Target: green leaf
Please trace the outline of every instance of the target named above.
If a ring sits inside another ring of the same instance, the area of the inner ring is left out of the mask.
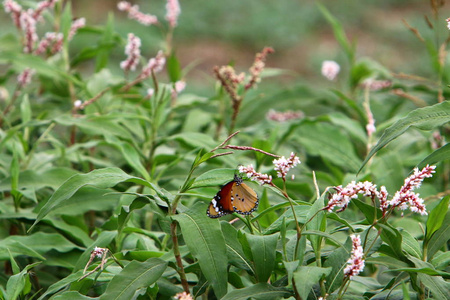
[[[367,156],[363,162],[359,170],[360,171],[370,159],[376,153],[390,142],[405,132],[411,127],[415,127],[424,130],[430,130],[446,123],[450,121],[450,101],[444,101],[444,102],[427,107],[417,109],[409,113],[406,117],[402,118],[386,129],[380,139]]]
[[[351,248],[351,241],[348,237],[346,244],[346,248],[341,247],[331,252],[331,253],[327,258],[323,266],[326,268],[331,268],[330,272],[326,278],[325,284],[327,288],[327,291],[332,292],[339,288],[343,282],[344,276],[343,270],[344,270],[347,261],[349,257],[349,250],[347,250]]]
[[[101,188],[107,188],[115,186],[119,183],[134,178],[128,175],[121,170],[116,168],[106,168],[104,169],[95,170],[86,174],[78,174],[71,177],[59,187],[45,205],[40,210],[36,220],[30,228],[29,231],[43,218],[52,211],[69,203],[70,203],[70,199],[75,193],[79,189],[84,186],[89,185]]]
[[[22,123],[26,123],[30,121],[31,120],[32,112],[28,94],[25,94],[20,105],[20,108]]]
[[[234,174],[236,174],[236,169],[227,168],[225,169],[215,169],[204,173],[197,177],[193,183],[190,187],[191,189],[196,188],[204,187],[219,186],[224,184],[234,179]]]
[[[10,277],[6,285],[6,290],[7,292],[5,296],[5,299],[12,300],[16,300],[22,293],[28,279],[28,271],[35,266],[40,264],[40,262],[35,263],[30,265],[27,265],[21,272]]]
[[[51,250],[55,250],[59,252],[67,252],[74,249],[82,249],[77,246],[63,237],[61,234],[38,232],[27,236],[22,236],[14,235],[7,237],[0,241],[0,260],[6,260],[10,258],[6,249],[10,249],[11,253],[15,256],[20,255],[29,255],[33,257],[39,257],[40,259],[44,259],[38,254],[43,254]],[[30,249],[27,252],[21,252],[26,249]]]
[[[430,213],[427,220],[426,227],[426,240],[429,240],[436,231],[441,227],[443,223],[448,210],[450,199],[450,195],[446,195],[440,202]]]
[[[167,71],[171,82],[173,82],[173,83],[181,79],[181,68],[180,63],[175,54],[173,51],[167,61]]]
[[[284,298],[291,296],[292,294],[291,292],[283,288],[278,288],[273,286],[266,283],[257,283],[257,284],[241,289],[235,290],[230,292],[220,300],[246,300],[250,299],[265,300],[270,300]]]
[[[144,262],[132,261],[128,264],[125,267],[119,274],[115,275],[108,285],[104,294],[103,293],[99,300],[105,299],[109,300],[112,299],[132,299],[138,289],[149,286],[156,282],[161,276],[167,267],[168,263],[158,258],[151,258]]]
[[[333,125],[325,123],[305,123],[298,127],[296,138],[309,154],[314,155],[319,155],[336,165],[352,172],[356,172],[360,165],[360,160],[356,154],[353,145],[347,135],[341,132],[340,129]]]
[[[203,274],[206,278],[213,288],[217,298],[223,297],[227,292],[227,252],[224,238],[222,234],[219,221],[214,219],[208,218],[205,213],[206,209],[205,205],[201,203],[197,203],[190,209],[183,213],[173,217],[180,225],[184,240],[192,254],[198,261]]]
[[[76,291],[67,291],[51,298],[53,300],[82,300],[97,299],[99,298],[94,298],[83,295]]]
[[[422,283],[432,294],[434,299],[450,299],[450,283],[445,281],[441,276],[431,276],[425,273],[430,272],[426,269],[434,269],[432,265],[419,259],[412,257],[408,257],[414,264],[416,268],[415,270],[422,269],[428,271],[418,272],[418,278]]]
[[[421,247],[419,243],[408,231],[404,230],[402,232],[401,230],[402,240],[402,249],[407,253],[417,258],[422,258],[422,254]]]
[[[275,267],[276,259],[276,248],[279,236],[279,233],[274,234],[270,235],[263,235],[263,236],[246,233],[245,235],[251,250],[252,258],[254,265],[255,274],[258,282],[267,282],[273,271]]]
[[[227,249],[227,255],[230,263],[235,266],[241,269],[247,270],[254,274],[255,272],[251,264],[251,260],[250,262],[245,255],[241,245],[238,238],[238,233],[237,229],[227,222],[221,222],[221,226],[222,230],[224,236]]]
[[[330,24],[332,26],[335,38],[346,53],[350,61],[352,61],[354,56],[354,50],[349,41],[346,35],[342,25],[328,10],[326,7],[319,2],[316,2],[316,4],[323,15]]]
[[[319,283],[320,279],[326,276],[331,272],[332,268],[325,268],[310,266],[300,266],[296,272],[294,273],[293,277],[295,281],[295,287],[301,299],[307,299],[310,292],[313,286]]]
[[[368,223],[372,224],[374,222],[375,212],[377,216],[377,219],[379,219],[383,216],[381,210],[375,207],[365,203],[358,199],[352,199],[352,201],[351,202],[355,204],[358,208],[364,215],[366,218]]]
[[[169,140],[175,140],[182,144],[184,146],[192,148],[197,148],[214,149],[217,143],[213,140],[211,136],[202,133],[194,132],[182,132],[184,133],[174,135],[170,137],[169,136]]]
[[[96,58],[96,72],[98,72],[107,66],[109,58],[109,55],[113,47],[117,45],[114,40],[113,35],[114,37],[114,15],[111,11],[108,15],[107,22],[104,29],[102,37],[97,47]]]
[[[433,152],[421,161],[416,167],[420,169],[421,169],[427,165],[433,165],[439,162],[448,160],[450,156],[450,143],[448,143],[442,147],[439,148]]]
[[[438,230],[434,232],[434,233],[428,243],[428,250],[427,255],[429,261],[439,249],[440,249],[449,241],[450,237],[450,212],[447,212],[444,221]]]
[[[326,229],[326,221],[325,212],[322,210],[324,206],[324,202],[325,192],[320,198],[316,200],[309,210],[306,220],[310,220],[306,225],[306,229],[310,231],[314,231],[318,232],[325,233]],[[322,235],[314,235],[307,236],[311,243],[311,245],[316,253],[316,256],[320,252],[322,240]]]
[[[73,273],[62,279],[53,284],[47,289],[45,293],[41,295],[41,296],[38,300],[48,299],[47,296],[53,294],[67,286],[73,282],[77,281],[79,279],[83,276],[83,270],[80,270],[75,273]]]
[[[397,259],[401,259],[405,256],[404,255],[402,251],[402,236],[400,232],[392,226],[383,224],[378,224],[377,226],[381,227],[383,229],[380,236],[384,242],[390,246],[390,248]]]

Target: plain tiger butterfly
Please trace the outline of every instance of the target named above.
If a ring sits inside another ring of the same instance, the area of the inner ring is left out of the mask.
[[[243,182],[242,178],[237,175],[235,175],[234,179],[223,186],[220,190],[214,197],[209,205],[207,212],[208,217],[213,218],[218,218],[234,212],[245,215],[249,215],[258,208],[259,200],[255,191]]]

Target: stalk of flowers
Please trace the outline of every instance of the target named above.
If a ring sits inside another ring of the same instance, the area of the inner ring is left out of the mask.
[[[85,18],[79,18],[74,21],[73,21],[70,29],[68,35],[68,39],[70,42],[74,36],[80,28],[85,27],[86,23],[86,22]]]
[[[279,112],[272,109],[271,108],[266,115],[266,119],[281,123],[286,122],[292,120],[300,119],[304,117],[304,113],[301,111],[293,111],[289,110],[285,112]]]
[[[126,1],[120,1],[117,6],[120,11],[124,11],[128,13],[128,18],[133,19],[146,26],[148,26],[159,23],[158,22],[158,20],[156,16],[140,12],[139,7],[138,5],[130,5],[132,4]]]
[[[255,60],[253,64],[250,68],[249,71],[251,76],[249,81],[245,86],[245,90],[247,90],[253,87],[262,80],[261,79],[260,77],[263,70],[265,66],[265,62],[268,54],[274,53],[274,49],[270,47],[265,47],[262,51],[261,53],[257,53],[255,57]]]
[[[384,197],[378,191],[375,185],[369,181],[361,182],[356,183],[355,181],[351,181],[346,187],[339,186],[334,188],[337,192],[331,196],[331,198],[328,203],[323,209],[329,212],[333,211],[334,207],[340,207],[340,209],[336,212],[340,212],[345,210],[352,199],[356,199],[358,196],[358,194],[362,194],[365,196],[371,197],[373,201],[377,197],[380,199]],[[385,191],[384,187],[380,188]],[[387,198],[387,192],[386,195]]]
[[[180,15],[181,11],[180,7],[179,2],[178,0],[167,0],[166,7],[166,19],[169,23],[170,27],[172,28],[176,27],[179,15]]]
[[[59,0],[47,0],[45,1],[40,1],[37,5],[36,9],[34,11],[32,16],[36,21],[40,21],[42,18],[42,14],[44,10],[49,8],[53,8],[57,1]]]
[[[356,235],[351,235],[352,243],[352,247],[351,256],[349,260],[347,262],[347,266],[344,270],[344,276],[348,277],[350,279],[354,276],[358,275],[359,273],[363,271],[365,265],[364,262],[364,258],[363,260],[364,254],[363,249],[361,245],[361,241],[360,236]]]
[[[143,80],[151,76],[152,73],[157,73],[162,71],[165,65],[166,61],[165,55],[164,54],[162,50],[160,50],[155,57],[150,59],[147,64],[142,70],[141,74],[137,77]]]
[[[272,180],[272,176],[267,174],[260,173],[255,171],[255,170],[252,164],[248,166],[239,166],[238,170],[239,170],[240,173],[245,173],[250,180],[258,182],[261,186],[262,185],[266,184],[273,185]]]
[[[301,163],[299,159],[295,154],[295,153],[291,152],[290,157],[286,159],[284,156],[278,159],[273,160],[274,168],[275,171],[277,171],[277,176],[281,178],[285,181],[286,177],[287,174],[290,169]]]
[[[12,0],[5,0],[3,3],[4,8],[5,12],[11,14],[11,17],[16,27],[20,30],[21,30],[20,16],[21,16],[22,11],[22,7],[16,2]]]
[[[51,46],[50,52],[52,55],[61,51],[62,49],[64,37],[62,33],[48,32],[47,32],[44,37],[45,38],[42,38],[37,47],[34,54],[38,55],[43,53],[48,50]]]
[[[331,81],[333,81],[337,76],[340,71],[340,66],[334,61],[327,60],[322,63],[321,72],[324,77]]]
[[[409,207],[412,212],[417,212],[423,215],[427,215],[426,208],[423,203],[423,199],[419,197],[419,194],[414,193],[413,190],[419,187],[425,178],[430,178],[435,171],[436,166],[432,166],[426,165],[421,171],[417,168],[414,169],[414,173],[412,175],[405,179],[404,184],[399,191],[397,191],[393,198],[389,201],[389,205],[393,208],[397,207],[401,210],[405,210]]]
[[[219,68],[217,65],[214,69],[214,73],[216,77],[220,82],[222,86],[229,95],[233,102],[234,103],[240,102],[241,98],[238,93],[238,88],[239,84],[243,82],[245,78],[245,74],[243,72],[237,75],[233,67],[231,66],[223,66]]]
[[[36,21],[33,17],[33,11],[30,9],[26,11],[22,11],[20,15],[20,26],[22,30],[24,33],[24,52],[27,53],[32,53],[33,51],[34,43],[38,40],[38,36],[36,32]]]
[[[18,75],[17,79],[19,87],[20,88],[21,88],[27,85],[31,82],[32,76],[34,75],[35,71],[35,70],[30,68],[26,68]]]
[[[135,36],[133,33],[129,33],[128,36],[128,42],[125,48],[125,54],[127,55],[127,59],[123,61],[120,63],[120,67],[126,72],[131,71],[129,70],[134,71],[139,62],[141,41],[139,37]]]
[[[388,88],[392,86],[392,82],[389,80],[379,80],[371,79],[371,78],[363,81],[360,85],[361,87],[366,89],[366,88],[372,91],[377,91],[383,89]]]

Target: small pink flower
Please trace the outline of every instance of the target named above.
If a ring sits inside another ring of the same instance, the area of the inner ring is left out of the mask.
[[[186,293],[185,291],[181,293],[177,293],[174,297],[174,299],[181,300],[193,300],[192,296],[188,293]]]
[[[95,247],[91,254],[91,255],[96,256],[100,259],[107,250],[106,248]]]
[[[125,1],[120,1],[117,6],[119,10],[128,12],[128,17],[137,21],[142,24],[147,26],[152,25],[158,23],[157,17],[153,15],[147,14],[145,14],[139,11],[139,6],[137,5],[131,5],[129,2]]]
[[[149,88],[148,90],[147,88],[147,98],[151,98],[154,94],[155,90],[153,88]]]
[[[134,71],[139,62],[141,41],[139,37],[135,36],[133,33],[129,33],[128,36],[128,42],[125,49],[125,54],[127,54],[127,58],[124,62],[123,60],[120,64],[120,67],[126,72],[131,70]]]
[[[450,18],[447,18],[446,20],[447,24],[447,27],[450,31]]]
[[[156,57],[150,59],[147,64],[143,69],[139,77],[143,79],[148,78],[151,74],[152,72],[157,73],[163,70],[164,66],[166,62],[166,59],[162,50],[161,50],[157,53]]]
[[[35,70],[30,68],[26,68],[19,74],[17,78],[18,84],[22,87],[23,87],[29,84],[33,75],[35,72]]]
[[[246,167],[244,166],[239,166],[238,170],[239,170],[240,173],[245,173],[249,179],[250,178],[253,182],[254,181],[258,182],[260,185],[267,184],[272,184],[272,177],[269,175],[256,172],[253,166],[254,165],[250,165]]]
[[[331,81],[334,80],[340,71],[340,66],[334,61],[325,60],[322,64],[321,72],[324,77]]]
[[[285,180],[286,176],[290,169],[294,167],[298,164],[300,163],[300,162],[299,158],[294,154],[296,153],[291,152],[290,158],[286,159],[283,155],[281,158],[273,160],[273,163],[275,166],[274,170],[277,171],[277,176],[284,179]]]
[[[257,53],[253,64],[249,69],[250,73],[250,78],[249,82],[245,85],[245,89],[247,90],[253,87],[262,80],[260,79],[261,74],[264,69],[267,56],[267,55],[275,52],[273,48],[269,47],[264,47],[261,53]]]
[[[176,27],[177,23],[178,17],[181,12],[180,6],[178,0],[167,0],[166,9],[166,19],[169,23],[172,28]]]
[[[182,80],[175,82],[174,87],[174,89],[176,93],[180,93],[182,91],[186,88],[186,82]]]
[[[293,111],[289,110],[285,112],[278,112],[272,109],[271,108],[266,115],[266,119],[281,123],[286,122],[292,120],[300,119],[304,117],[304,113],[300,111]]]
[[[358,275],[359,273],[363,271],[365,265],[364,262],[364,258],[363,260],[364,254],[363,249],[361,245],[361,241],[360,236],[355,235],[351,235],[352,243],[352,250],[350,259],[347,262],[348,266],[344,269],[344,275],[350,278],[350,279],[354,276]]]
[[[68,36],[68,40],[70,41],[80,28],[85,27],[86,23],[86,22],[85,18],[79,18],[72,22],[72,23]]]
[[[83,103],[83,101],[79,99],[77,100],[73,103],[74,108],[76,109],[80,109]]]

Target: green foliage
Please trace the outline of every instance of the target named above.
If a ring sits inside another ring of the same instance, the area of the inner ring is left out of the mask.
[[[275,3],[248,2],[182,3],[196,8],[196,14],[183,10],[187,17],[173,29],[155,7],[160,24],[146,28],[137,23],[129,25],[110,11],[104,25],[81,27],[72,39],[68,37],[75,22],[70,1],[58,1],[54,8],[45,9],[42,22],[37,22],[39,39],[49,27],[63,34],[60,49],[49,48],[37,55],[38,41],[34,41],[32,54],[23,51],[28,36],[24,29],[0,37],[0,178],[0,299],[172,299],[183,291],[198,299],[382,299],[448,299],[450,278],[448,242],[450,235],[449,190],[449,137],[450,105],[447,86],[450,76],[446,53],[447,41],[439,32],[440,20],[434,20],[432,34],[413,31],[430,57],[432,75],[402,75],[370,58],[360,58],[356,40],[347,38],[347,20],[334,12],[338,4],[324,3],[301,13],[328,25],[340,49],[334,56],[346,58],[334,83],[305,84],[290,70],[266,67],[260,75],[261,64],[273,56],[258,57],[244,79],[240,77],[240,61],[216,70],[216,77],[203,80],[198,95],[194,82],[197,61],[185,66],[177,42],[194,28],[218,37],[211,25],[201,23],[217,18],[207,14],[203,18],[193,17],[216,7],[241,10],[234,18],[237,24],[255,19],[240,17],[251,12],[287,22],[263,30],[262,24],[223,28],[234,42],[250,34],[266,44],[276,34],[288,44],[299,38],[302,29],[285,24],[297,24],[287,16],[301,6],[283,0]],[[205,211],[220,187],[234,179],[238,174],[246,185],[235,182],[230,196],[225,189],[215,201],[231,201],[239,207],[237,190],[251,188],[258,194],[258,209],[247,216],[234,212],[218,219],[209,218]],[[143,47],[136,70],[119,70],[127,38],[125,30],[136,33],[145,45],[151,41],[162,48],[166,62],[162,75],[156,68],[146,74],[141,71],[157,53]],[[238,167],[254,165],[253,179],[266,175],[264,184],[257,186]],[[350,276],[348,267],[354,261],[364,261],[365,268]],[[274,77],[290,75],[296,84],[273,84]],[[30,82],[16,82],[29,68],[35,72]],[[290,164],[285,174],[275,160],[282,161],[287,157]],[[21,1],[22,9],[36,8],[36,3]],[[355,238],[360,237],[362,250],[355,249]],[[292,162],[294,155],[302,161],[299,166]],[[175,90],[188,81],[187,90]],[[427,169],[429,164],[436,164],[436,170]],[[397,197],[405,202],[395,205]]]

